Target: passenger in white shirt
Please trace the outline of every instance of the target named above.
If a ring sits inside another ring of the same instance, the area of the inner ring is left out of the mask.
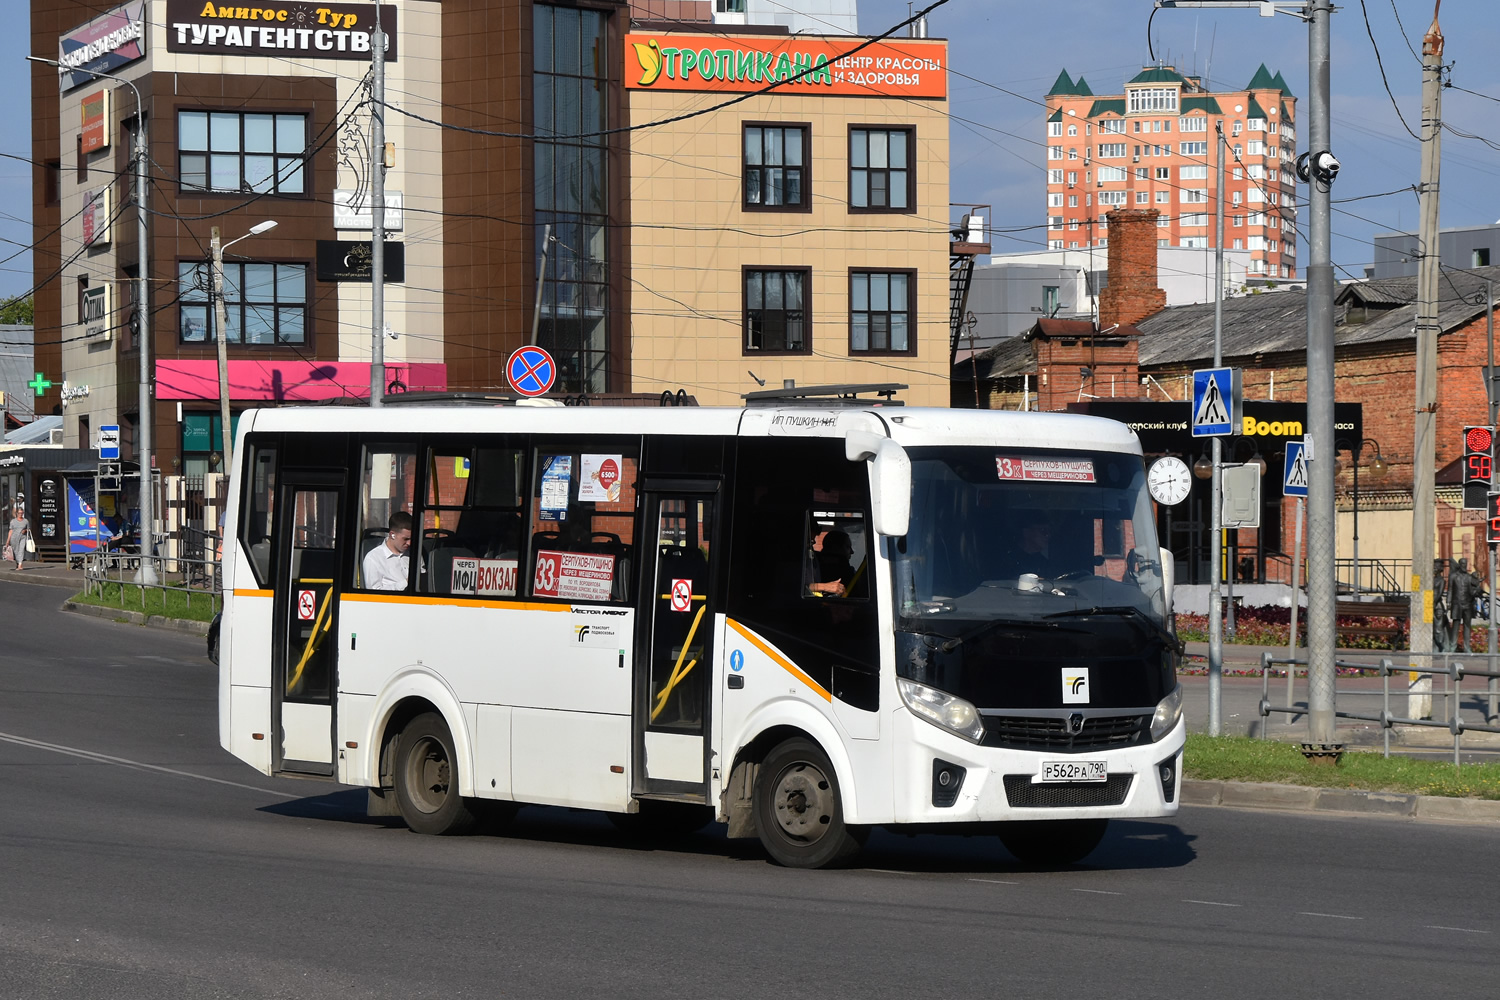
[[[391,515],[388,524],[388,533],[382,543],[371,550],[365,557],[362,564],[363,584],[366,589],[398,591],[406,589],[409,576],[409,552],[413,529],[413,519],[409,513],[398,511]]]

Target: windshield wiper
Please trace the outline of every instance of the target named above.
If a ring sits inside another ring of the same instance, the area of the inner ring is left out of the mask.
[[[965,633],[948,639],[936,648],[945,653],[951,652],[966,641],[980,636],[998,628],[1012,627],[1059,630],[1063,628],[1059,623],[1036,619],[1010,618],[994,618],[986,621]]]
[[[1053,619],[1077,617],[1110,616],[1124,617],[1147,626],[1149,631],[1180,655],[1184,652],[1185,647],[1179,638],[1154,618],[1139,608],[1131,605],[1120,605],[1116,606],[1096,606],[1059,612],[1043,616],[1047,619]]]

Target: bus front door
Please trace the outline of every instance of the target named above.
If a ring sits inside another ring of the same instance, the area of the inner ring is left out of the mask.
[[[279,573],[275,582],[273,705],[273,729],[280,737],[275,748],[276,771],[330,776],[334,775],[335,695],[337,688],[337,629],[340,526],[343,498],[342,478],[334,474],[308,474],[295,478],[296,470],[286,470],[277,500],[278,518]]]
[[[634,790],[637,795],[706,803],[708,766],[706,742],[711,704],[713,641],[718,600],[715,563],[717,486],[716,482],[659,484],[647,482],[645,535],[655,538],[643,576],[643,627],[638,632],[636,723]]]

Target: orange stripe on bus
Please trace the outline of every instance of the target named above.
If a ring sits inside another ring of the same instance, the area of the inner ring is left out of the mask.
[[[794,664],[772,648],[767,642],[733,619],[725,619],[728,625],[795,677],[808,686],[824,700],[831,702],[831,693],[819,684]]]
[[[233,590],[233,595],[237,597],[259,597],[270,598],[274,596],[274,591],[270,590],[244,589],[237,588]]]
[[[341,600],[351,602],[396,604],[426,606],[476,607],[481,608],[562,612],[571,612],[571,605],[529,602],[461,599],[407,595],[394,595],[359,593],[341,594]]]

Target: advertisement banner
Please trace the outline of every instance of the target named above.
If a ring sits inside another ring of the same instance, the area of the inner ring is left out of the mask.
[[[625,39],[625,79],[628,90],[743,93],[763,90],[769,85],[788,80],[772,92],[783,95],[943,98],[947,96],[946,46],[938,42],[884,41],[867,44],[864,39],[806,38],[798,36],[727,37],[723,36],[631,33]]]
[[[71,482],[67,484],[67,507],[69,530],[69,554],[78,554],[96,551],[102,544],[101,538],[109,537],[108,532],[102,529],[100,520],[88,501],[78,493]]]
[[[249,5],[187,0],[167,0],[167,51],[174,52],[243,56],[299,56],[308,58],[369,61],[376,6],[368,3],[312,3],[283,0],[257,0]],[[397,10],[394,4],[379,5],[381,25],[386,37],[386,62],[395,61],[397,53]]]
[[[59,38],[59,80],[61,90],[66,91],[78,86],[97,82],[99,78],[86,71],[111,72],[144,56],[146,38],[144,19],[146,0],[131,0],[90,21]]]
[[[84,193],[85,204],[82,215],[82,227],[83,243],[87,246],[105,245],[109,243],[111,238],[111,191],[108,187]]]
[[[111,102],[111,91],[102,89],[94,93],[86,95],[81,101],[82,152],[86,154],[108,147],[110,143],[110,131],[109,126]]]

